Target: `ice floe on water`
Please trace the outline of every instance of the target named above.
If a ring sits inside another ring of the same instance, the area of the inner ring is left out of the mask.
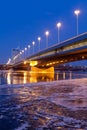
[[[28,84],[14,85],[4,85],[0,86],[0,130],[49,130],[86,130],[87,128],[87,79],[78,79],[76,80],[69,80],[61,81],[45,82]],[[5,125],[3,127],[3,121]]]
[[[18,127],[19,128],[17,128],[13,130],[27,130],[28,126],[29,126],[28,123],[29,122],[25,122],[25,123]]]

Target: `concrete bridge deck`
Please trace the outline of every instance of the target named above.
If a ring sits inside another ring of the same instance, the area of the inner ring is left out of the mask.
[[[62,42],[58,44],[56,44],[48,48],[34,54],[29,56],[22,60],[17,62],[12,65],[13,68],[20,68],[28,66],[32,66],[41,68],[45,68],[54,67],[56,65],[65,63],[75,61],[87,59],[87,32],[85,33],[84,33],[80,35],[67,40]]]

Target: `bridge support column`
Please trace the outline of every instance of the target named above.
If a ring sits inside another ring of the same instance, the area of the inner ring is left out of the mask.
[[[54,73],[54,67],[44,68],[31,67],[31,71],[30,69],[31,72],[40,73]]]
[[[30,82],[34,82],[43,81],[53,81],[54,79],[54,68],[53,67],[47,68],[40,68],[42,69],[35,67],[31,67],[30,72],[29,70],[30,74]]]

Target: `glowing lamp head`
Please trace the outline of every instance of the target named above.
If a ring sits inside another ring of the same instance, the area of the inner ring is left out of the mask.
[[[75,10],[74,12],[77,16],[80,12],[80,10]]]
[[[41,39],[41,37],[38,37],[38,41],[42,40]]]
[[[22,53],[24,53],[24,50],[22,50]]]
[[[23,52],[20,52],[20,56],[22,53]]]
[[[11,58],[9,58],[9,63],[11,60]]]
[[[35,45],[35,42],[33,40],[32,44]]]
[[[30,48],[30,45],[28,45],[28,48]]]
[[[61,22],[57,23],[57,27],[60,28],[61,27],[61,23],[59,23]]]
[[[25,52],[27,49],[28,48],[25,48]]]
[[[45,34],[47,37],[49,35],[49,31],[46,31]]]

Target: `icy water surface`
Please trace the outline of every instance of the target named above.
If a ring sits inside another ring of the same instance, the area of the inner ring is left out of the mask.
[[[87,130],[87,79],[76,79],[74,80],[70,80],[58,81],[38,83],[29,84],[21,85],[1,85],[0,88],[0,130]]]

